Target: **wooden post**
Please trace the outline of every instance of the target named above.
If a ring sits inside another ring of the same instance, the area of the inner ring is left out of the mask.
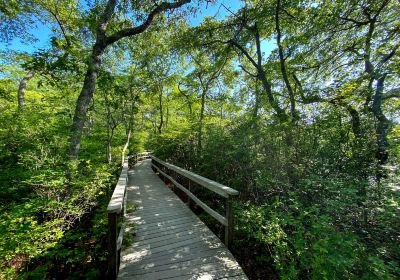
[[[125,187],[124,197],[122,207],[123,207],[122,211],[123,215],[122,213],[122,218],[125,219],[126,211],[126,207],[127,195],[127,191]]]
[[[187,204],[190,209],[191,206],[191,200],[189,196],[187,196]],[[191,193],[191,181],[192,180],[188,179],[188,189]]]
[[[109,213],[108,216],[108,227],[109,235],[108,233],[109,238],[108,243],[108,250],[109,254],[108,259],[108,269],[109,279],[116,279],[118,272],[118,268],[117,264],[118,260],[117,243],[118,234],[117,229],[117,213]]]
[[[233,238],[234,224],[232,206],[232,201],[231,197],[228,197],[226,200],[226,204],[225,208],[226,214],[226,219],[228,224],[225,227],[225,245],[230,249],[232,245]]]
[[[170,175],[174,180],[178,180],[176,178],[176,172],[174,170],[170,170]],[[170,182],[172,186],[172,189],[175,193],[175,185],[171,182]]]
[[[163,181],[166,186],[167,184],[167,179],[163,174]],[[167,168],[164,166],[162,166],[162,168],[163,172],[167,174]]]

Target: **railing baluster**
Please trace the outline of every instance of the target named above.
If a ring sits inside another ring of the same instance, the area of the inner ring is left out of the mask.
[[[191,206],[191,201],[190,196],[187,196],[187,204],[190,209]],[[188,188],[189,192],[192,192],[191,187],[192,183],[188,178]]]
[[[234,228],[234,224],[232,204],[232,198],[230,197],[229,196],[226,200],[225,210],[226,214],[227,225],[225,227],[225,245],[229,248],[231,247],[233,239]]]

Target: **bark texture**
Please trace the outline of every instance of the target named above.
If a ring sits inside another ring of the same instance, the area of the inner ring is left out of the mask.
[[[19,109],[23,109],[25,106],[25,93],[28,81],[32,79],[33,78],[35,74],[35,70],[30,70],[22,79],[20,82],[18,90],[18,105]]]

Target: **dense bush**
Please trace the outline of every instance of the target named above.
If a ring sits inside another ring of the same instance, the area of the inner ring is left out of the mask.
[[[102,142],[98,141],[91,146],[86,147],[85,151],[89,156],[76,161],[67,160],[66,152],[70,117],[68,103],[62,103],[50,96],[43,96],[39,91],[29,91],[29,105],[22,111],[17,109],[14,100],[2,99],[5,105],[1,116],[0,133],[0,249],[0,279],[11,279],[25,277],[39,279],[49,278],[56,275],[63,278],[72,277],[97,279],[99,275],[104,275],[105,269],[99,270],[96,266],[103,267],[106,259],[106,238],[107,231],[105,210],[118,173],[118,164],[105,164]],[[95,130],[92,137],[98,134]]]
[[[272,262],[281,279],[395,279],[400,277],[399,262],[399,241],[396,233],[400,230],[397,214],[400,197],[390,186],[399,179],[389,172],[386,178],[376,182],[373,154],[364,145],[368,145],[368,138],[359,144],[348,138],[347,127],[337,127],[333,124],[330,116],[310,126],[305,124],[294,127],[278,125],[262,126],[260,131],[252,131],[251,123],[239,121],[227,128],[208,124],[203,151],[197,151],[189,133],[155,135],[149,143],[156,154],[181,166],[186,166],[207,177],[237,189],[242,193],[235,206],[236,234],[233,250],[245,268],[247,263],[253,263],[248,272],[253,277],[272,277],[260,272]],[[242,260],[243,246],[254,252]],[[289,147],[285,142],[292,132],[295,136]],[[219,227],[209,219],[205,221],[215,230]],[[314,126],[324,127],[316,136]]]

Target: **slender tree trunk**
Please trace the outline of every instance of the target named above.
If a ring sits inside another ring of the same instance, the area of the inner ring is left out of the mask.
[[[107,153],[106,155],[107,159],[107,163],[109,163],[110,164],[112,160],[112,155],[111,150],[112,144],[112,140],[114,132],[114,128],[112,128],[108,130],[107,141]]]
[[[169,116],[170,118],[169,113],[169,101],[167,97],[166,110],[166,118],[165,125],[166,129],[168,129],[169,123]]]
[[[268,81],[267,76],[262,64],[262,57],[261,44],[259,31],[257,26],[255,23],[254,28],[255,34],[254,34],[256,42],[257,57],[257,61],[256,68],[258,73],[258,77],[261,81],[264,89],[267,94],[268,99],[270,104],[272,107],[280,117],[285,117],[285,113],[284,109],[281,108],[278,102],[275,98],[272,91],[272,86],[270,82]]]
[[[127,132],[127,136],[126,141],[123,147],[121,154],[121,165],[123,165],[125,160],[125,154],[127,149],[129,145],[130,140],[131,138],[132,130],[131,126],[130,126]]]
[[[110,164],[112,160],[111,149],[111,140],[112,139],[108,138],[107,143],[107,150],[106,155],[107,159],[107,163]]]
[[[199,154],[202,149],[202,139],[203,125],[205,106],[205,102],[207,91],[208,90],[203,89],[201,97],[201,107],[199,121],[198,135],[197,148]]]
[[[121,154],[121,165],[123,165],[125,160],[125,154],[130,142],[130,140],[132,136],[132,131],[134,118],[135,112],[135,99],[132,92],[132,88],[130,89],[131,99],[131,105],[129,117],[128,122],[125,122],[126,134],[127,136],[125,144],[123,147]]]
[[[33,78],[35,74],[35,70],[30,70],[22,79],[20,82],[18,92],[18,108],[22,110],[25,106],[25,92],[27,85],[28,81]]]
[[[198,78],[200,82],[202,91],[201,100],[201,105],[199,121],[197,137],[197,149],[198,155],[202,149],[202,141],[203,123],[204,117],[205,105],[207,94],[212,84],[219,76],[225,65],[227,61],[226,57],[225,60],[222,65],[213,72],[207,81],[205,81],[203,76],[201,72],[198,74]],[[198,62],[195,63],[201,67],[201,64]]]
[[[163,122],[164,122],[163,115],[163,108],[162,97],[163,95],[162,88],[160,89],[159,100],[159,110],[160,118],[160,122],[157,128],[158,129],[158,133],[162,134]]]
[[[255,61],[247,51],[237,42],[233,39],[229,40],[228,43],[236,47],[247,59],[255,68],[257,71],[257,77],[261,82],[268,99],[268,101],[271,106],[277,114],[283,120],[287,118],[285,110],[281,107],[278,101],[276,100],[272,90],[272,84],[268,79],[265,71],[262,64],[262,59],[263,59],[262,55],[260,35],[256,24],[251,27],[247,27],[254,35],[256,43],[257,61]]]
[[[187,101],[187,103],[189,111],[189,115],[192,116],[192,103],[190,99],[190,95],[189,94],[185,94],[185,92],[181,90],[180,85],[179,83],[178,85],[178,89],[180,93],[184,96]]]

